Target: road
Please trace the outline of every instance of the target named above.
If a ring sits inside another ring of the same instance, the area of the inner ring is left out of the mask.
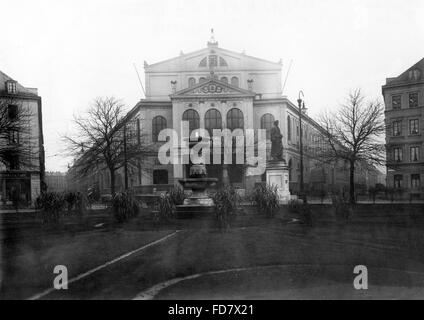
[[[182,280],[160,290],[150,297],[155,299],[232,298],[238,299],[253,298],[267,299],[276,298],[423,298],[424,276],[423,254],[381,235],[366,242],[354,232],[344,230],[343,237],[338,229],[328,233],[328,229],[316,230],[306,234],[303,229],[293,226],[270,229],[251,227],[232,230],[226,233],[208,230],[185,230],[166,240],[137,253],[71,284],[68,290],[54,291],[42,298],[47,299],[135,299],[156,285],[178,278]],[[354,270],[355,265],[365,265],[368,269],[369,289],[363,293],[353,288]],[[193,279],[189,277],[194,275],[200,275]]]

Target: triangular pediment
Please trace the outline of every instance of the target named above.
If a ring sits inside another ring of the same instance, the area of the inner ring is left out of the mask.
[[[233,96],[254,97],[255,93],[232,85],[214,78],[210,78],[205,81],[197,84],[193,86],[179,91],[169,96],[173,99],[178,98],[194,97],[203,96]]]

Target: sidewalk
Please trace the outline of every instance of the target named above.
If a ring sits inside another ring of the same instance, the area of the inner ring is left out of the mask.
[[[16,211],[16,209],[10,208],[5,208],[0,207],[0,214],[5,213],[17,213],[15,212],[22,213],[34,213],[38,211],[40,211],[34,208],[21,208]],[[91,210],[101,210],[106,209],[109,207],[105,204],[92,204],[91,206],[86,209]]]
[[[15,209],[0,209],[0,214],[9,213],[34,213],[38,210],[30,208],[29,208],[22,208],[17,210]]]
[[[359,200],[355,203],[358,204],[390,204],[388,205],[395,204],[424,204],[424,200],[411,200],[413,201],[405,200],[394,200],[393,202],[390,200],[376,199],[375,203],[371,200]],[[332,204],[332,203],[331,199],[325,199],[322,203],[320,199],[308,199],[308,203],[311,204]]]

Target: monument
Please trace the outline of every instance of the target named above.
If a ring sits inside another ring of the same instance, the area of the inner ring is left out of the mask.
[[[274,124],[271,130],[271,160],[267,161],[266,172],[266,183],[271,186],[276,186],[279,197],[280,204],[286,203],[290,200],[289,181],[289,169],[286,162],[283,158],[283,147],[282,140],[283,136],[278,125],[279,123],[277,119]]]

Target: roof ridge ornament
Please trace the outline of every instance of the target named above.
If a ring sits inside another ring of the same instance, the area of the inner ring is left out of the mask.
[[[214,72],[215,71],[211,70],[209,75],[206,77],[209,79],[216,79],[217,81],[218,77]]]
[[[218,42],[215,39],[214,33],[214,29],[212,27],[211,30],[211,35],[210,39],[207,43],[208,47],[214,46],[216,47],[218,46]]]

